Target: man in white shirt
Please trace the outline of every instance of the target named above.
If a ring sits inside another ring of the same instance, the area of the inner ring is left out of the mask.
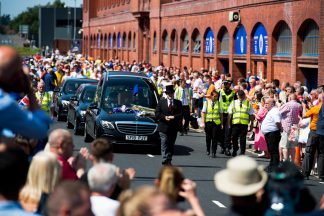
[[[112,164],[106,163],[98,163],[91,168],[88,173],[88,179],[89,185],[91,192],[91,206],[93,213],[97,216],[115,216],[119,207],[119,202],[110,198],[113,192],[118,179],[117,176],[118,171],[116,166]]]
[[[261,125],[261,130],[262,132],[265,136],[266,141],[268,150],[270,154],[270,162],[267,171],[270,172],[274,169],[273,168],[277,167],[279,163],[279,144],[281,137],[282,128],[281,121],[281,115],[279,109],[275,106],[275,102],[273,98],[267,98],[265,101],[265,106],[268,110],[268,112]]]

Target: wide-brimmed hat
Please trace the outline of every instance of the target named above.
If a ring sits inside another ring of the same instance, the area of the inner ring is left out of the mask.
[[[170,93],[174,93],[174,89],[173,85],[169,85],[165,86],[165,93],[168,94]]]
[[[263,188],[267,181],[268,177],[266,172],[264,171],[262,166],[258,166],[255,160],[249,157],[245,156],[239,156],[231,159],[227,162],[227,168],[215,174],[214,178],[214,182],[217,189],[222,192],[229,195],[234,196],[248,196],[254,194],[258,191]]]

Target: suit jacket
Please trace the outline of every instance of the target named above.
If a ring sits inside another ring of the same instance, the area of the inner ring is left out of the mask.
[[[182,106],[181,101],[174,99],[173,102],[173,108],[171,112],[170,111],[168,105],[168,100],[165,98],[161,98],[157,105],[155,113],[156,118],[158,122],[158,131],[160,132],[167,133],[171,131],[171,132],[175,132],[179,131],[180,127],[180,123],[182,119]],[[175,118],[169,121],[165,120],[165,116],[174,116]]]

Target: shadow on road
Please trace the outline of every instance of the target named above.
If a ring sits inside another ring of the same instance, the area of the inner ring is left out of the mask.
[[[220,169],[223,167],[217,166],[212,166],[198,165],[186,165],[174,164],[175,166],[180,167],[184,167],[199,168],[213,168]]]
[[[190,155],[190,151],[191,152],[195,151],[191,148],[186,146],[180,145],[175,145],[174,151],[174,155]]]

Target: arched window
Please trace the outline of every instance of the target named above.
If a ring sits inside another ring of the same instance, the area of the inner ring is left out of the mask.
[[[111,48],[113,47],[113,43],[111,34],[109,34],[108,39],[108,47]]]
[[[173,30],[171,34],[171,51],[173,52],[177,52],[177,44],[178,46],[177,41],[177,37],[176,30]]]
[[[234,53],[237,55],[245,55],[247,51],[247,36],[246,31],[243,25],[240,25],[238,29],[236,31],[234,35]]]
[[[182,31],[181,38],[181,49],[183,53],[188,53],[189,51],[189,36],[186,30],[185,29]]]
[[[97,36],[97,48],[100,48],[101,40],[101,38],[99,34]]]
[[[121,48],[122,46],[122,37],[120,32],[119,31],[118,35],[117,48]]]
[[[283,56],[289,56],[291,55],[292,41],[292,36],[291,31],[289,27],[286,23],[281,23],[279,27],[278,28],[276,37],[275,35],[276,45],[276,55]]]
[[[122,46],[124,48],[126,48],[126,44],[127,40],[126,42],[127,36],[126,38],[126,34],[124,31],[123,35]]]
[[[257,55],[267,55],[268,45],[268,34],[263,24],[259,23],[256,26],[252,35],[252,54]]]
[[[218,53],[223,54],[228,54],[229,52],[229,34],[227,30],[228,29],[224,29],[220,39],[220,52]]]
[[[134,33],[133,38],[133,48],[136,49],[136,33]]]
[[[199,31],[196,28],[193,32],[192,36],[192,40],[193,48],[192,52],[196,54],[199,54],[201,49],[201,39]]]
[[[116,48],[117,47],[116,38],[116,34],[114,32],[113,37],[113,48]]]
[[[302,40],[302,56],[318,56],[319,54],[319,28],[317,24],[313,21],[309,23],[308,23],[305,30],[302,32],[303,34],[301,38]]]
[[[214,40],[214,35],[213,31],[209,28],[208,28],[205,34],[205,53],[208,54],[214,54],[214,49],[215,45]]]
[[[157,49],[157,43],[156,45],[157,41],[156,33],[154,30],[153,39],[153,51],[156,51]]]
[[[168,49],[169,39],[168,34],[166,30],[165,30],[162,35],[162,50],[164,51],[168,51],[169,47]]]
[[[131,32],[129,32],[128,37],[128,48],[130,49],[132,46],[132,36]]]

